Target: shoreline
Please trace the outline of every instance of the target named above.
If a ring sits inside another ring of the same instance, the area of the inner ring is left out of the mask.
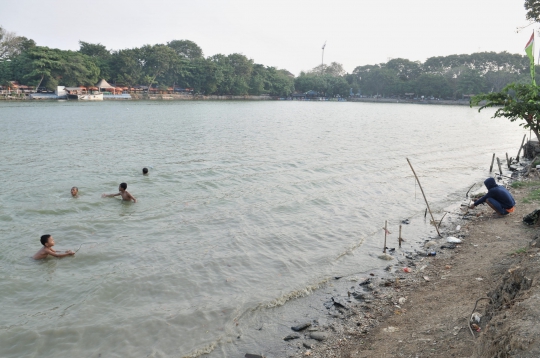
[[[540,187],[539,180],[534,186],[523,189],[509,189],[516,200],[516,212],[500,219],[492,218],[490,209],[485,205],[464,214],[459,208],[451,212],[441,227],[442,238],[426,240],[422,246],[425,250],[436,251],[436,256],[427,256],[416,251],[414,256],[397,250],[385,270],[373,270],[360,277],[337,277],[316,292],[297,301],[304,300],[300,304],[319,311],[322,319],[315,320],[303,319],[305,309],[292,317],[287,317],[287,321],[295,321],[291,326],[305,327],[299,331],[283,328],[281,332],[288,332],[280,347],[266,347],[266,352],[249,352],[255,357],[381,357],[418,357],[422,356],[461,357],[505,356],[512,352],[522,357],[537,357],[540,353],[540,344],[533,339],[540,328],[532,328],[540,314],[536,300],[531,299],[527,306],[535,312],[508,312],[534,294],[528,291],[530,287],[536,287],[534,278],[540,279],[540,269],[528,270],[529,262],[540,262],[540,236],[534,228],[524,225],[521,218],[539,207],[534,203],[522,203],[532,190]],[[479,332],[473,332],[467,323],[478,298],[486,298],[477,303],[476,312],[480,313]],[[449,235],[462,239],[462,244],[450,245],[445,241]],[[404,272],[403,267],[412,268],[410,273]]]
[[[241,96],[229,95],[212,95],[208,96],[202,95],[157,94],[156,95],[130,94],[131,98],[111,97],[110,98],[104,97],[103,101],[163,101],[167,102],[172,101],[289,101],[312,102],[353,102],[376,103],[406,103],[404,104],[437,105],[468,106],[470,105],[468,100],[420,100],[397,98],[348,98],[344,100],[339,100],[336,98],[332,98],[324,100],[320,100],[316,98],[300,100],[283,98],[268,96],[259,96],[245,95]],[[0,101],[4,101],[8,102],[15,101],[33,102],[40,101],[67,101],[67,99],[47,98],[38,98],[32,99],[20,96],[16,97],[4,96],[0,96]],[[83,103],[90,102],[96,102],[94,101],[78,101]]]

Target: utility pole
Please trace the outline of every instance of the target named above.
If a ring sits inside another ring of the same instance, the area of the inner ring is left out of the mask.
[[[323,75],[324,71],[324,52],[326,44],[326,40],[322,47],[322,58],[321,71],[321,75]]]

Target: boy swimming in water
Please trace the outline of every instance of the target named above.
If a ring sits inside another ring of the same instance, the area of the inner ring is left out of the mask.
[[[124,201],[132,201],[135,203],[137,202],[136,198],[131,195],[126,189],[127,189],[127,184],[125,183],[121,183],[119,187],[119,193],[115,194],[103,194],[102,197],[108,197],[121,196]]]
[[[146,167],[142,169],[143,176],[144,175],[148,175],[148,167],[147,169]]]
[[[36,260],[47,258],[49,254],[50,255],[59,258],[67,256],[71,256],[75,254],[73,251],[69,250],[62,254],[58,253],[52,248],[55,244],[54,240],[52,236],[47,234],[40,237],[40,241],[43,246],[32,258]]]
[[[72,187],[71,190],[71,194],[73,197],[77,197],[78,195],[78,188],[76,187]]]

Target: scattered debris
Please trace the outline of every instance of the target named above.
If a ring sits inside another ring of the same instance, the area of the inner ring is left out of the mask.
[[[470,322],[471,321],[473,323],[480,323],[480,322],[482,315],[480,313],[476,312],[474,312],[471,316]]]
[[[246,353],[244,357],[245,358],[265,358],[265,357],[261,355],[253,354]]]
[[[301,331],[311,326],[311,323],[309,322],[305,322],[307,323],[303,323],[296,326],[291,327],[292,330],[295,331]]]
[[[377,257],[380,259],[389,261],[394,259],[391,255],[387,254],[382,254]]]
[[[310,333],[310,338],[311,338],[318,341],[323,341],[327,339],[329,335],[323,332],[315,331]]]
[[[332,297],[332,300],[335,306],[347,309],[349,309],[348,305],[341,299],[340,298],[336,298]]]
[[[291,334],[283,338],[284,341],[288,341],[300,338],[301,337],[297,334]]]
[[[371,283],[371,278],[368,278],[363,281],[364,282],[359,283],[360,286],[367,285]]]

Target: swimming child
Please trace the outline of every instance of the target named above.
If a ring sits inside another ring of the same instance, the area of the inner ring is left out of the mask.
[[[127,189],[127,184],[122,182],[119,186],[119,193],[115,194],[103,194],[102,197],[108,197],[121,196],[124,201],[131,201],[131,200],[135,203],[137,202],[136,198],[131,195],[126,189]]]
[[[147,169],[146,167],[142,169],[143,176],[144,175],[148,175],[148,167]]]
[[[73,197],[77,197],[78,195],[78,188],[74,186],[74,187],[71,188],[71,194]]]
[[[73,251],[69,250],[64,253],[58,253],[52,248],[55,244],[54,240],[52,236],[47,234],[41,236],[40,241],[43,246],[32,258],[36,260],[47,258],[49,254],[50,255],[59,258],[67,256],[71,256],[75,254]]]

